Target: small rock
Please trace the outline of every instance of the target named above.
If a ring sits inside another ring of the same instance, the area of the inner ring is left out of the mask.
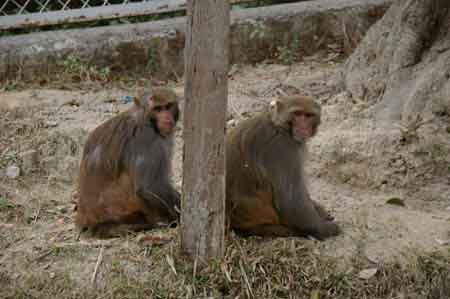
[[[444,245],[448,245],[450,244],[450,240],[448,240],[436,239],[436,241],[439,245],[444,246]]]
[[[45,123],[45,127],[50,128],[50,127],[54,127],[58,126],[58,122],[54,121],[46,121]]]
[[[235,118],[235,115],[231,112],[227,112],[226,121],[227,121],[231,120]]]
[[[235,64],[233,64],[230,71],[228,72],[228,76],[231,77],[232,77],[239,71],[239,67]]]
[[[369,279],[375,275],[378,271],[378,269],[376,268],[368,268],[363,270],[358,273],[358,277],[365,280]]]
[[[74,106],[78,107],[82,104],[81,103],[79,100],[75,99],[70,99],[72,100],[69,100],[63,103],[61,106]]]
[[[20,168],[17,166],[13,165],[8,167],[7,167],[6,171],[6,175],[8,178],[15,179],[20,176]]]
[[[376,264],[379,263],[379,257],[370,255],[366,255],[366,258],[371,262]]]
[[[237,122],[235,119],[232,119],[227,122],[227,126],[233,127],[236,126]]]

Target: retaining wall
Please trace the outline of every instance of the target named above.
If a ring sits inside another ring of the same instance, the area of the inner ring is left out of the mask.
[[[113,73],[144,72],[159,78],[182,76],[184,68],[183,60],[185,17],[137,24],[121,25],[71,30],[62,30],[27,34],[0,38],[0,81],[19,79],[25,81],[41,74],[56,75],[64,68],[63,62],[70,55],[78,58],[84,63],[101,68],[107,66]],[[277,55],[279,47],[294,48],[299,56],[312,54],[330,44],[339,45],[347,54],[353,49],[370,26],[382,16],[393,0],[319,0],[248,9],[233,10],[231,14],[231,63],[256,63]]]

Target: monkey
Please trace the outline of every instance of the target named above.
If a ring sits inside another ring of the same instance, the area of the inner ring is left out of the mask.
[[[226,212],[227,226],[239,234],[246,236],[252,235],[285,237],[290,236],[312,236],[319,240],[338,235],[342,231],[334,219],[321,205],[311,199],[306,186],[304,168],[307,141],[315,135],[321,120],[321,106],[310,97],[299,95],[292,95],[282,97],[270,103],[269,110],[241,122],[226,135]]]
[[[172,150],[174,129],[179,117],[178,96],[168,88],[156,87],[152,89],[145,89],[139,96],[134,98],[134,103],[129,109],[109,119],[94,129],[89,135],[84,147],[80,164],[78,182],[78,199],[76,205],[76,212],[75,223],[82,231],[89,230],[95,235],[102,237],[108,237],[122,234],[129,231],[137,231],[164,226],[179,220],[180,194],[170,183],[171,154]]]

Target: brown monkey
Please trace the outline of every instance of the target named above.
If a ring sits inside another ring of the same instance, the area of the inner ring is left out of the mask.
[[[82,229],[89,228],[102,236],[108,236],[130,230],[138,230],[152,228],[178,220],[179,215],[176,207],[180,207],[180,195],[172,186],[169,179],[171,155],[174,128],[179,116],[178,98],[173,91],[161,87],[143,92],[141,96],[136,98],[131,108],[108,120],[96,128],[89,136],[85,146],[80,166],[79,179],[79,198],[77,204],[76,224]]]
[[[226,187],[227,219],[230,227],[239,233],[246,235],[299,236],[311,235],[319,239],[337,235],[341,230],[322,206],[311,200],[306,188],[303,169],[306,141],[315,135],[320,122],[321,112],[321,107],[310,98],[296,95],[282,98],[278,101],[272,102],[270,111],[247,120],[238,125],[227,137],[227,168]]]

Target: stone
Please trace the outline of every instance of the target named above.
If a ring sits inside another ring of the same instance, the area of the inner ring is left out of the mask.
[[[20,168],[18,166],[14,165],[13,165],[6,168],[6,175],[8,178],[15,179],[19,177],[20,175]]]

